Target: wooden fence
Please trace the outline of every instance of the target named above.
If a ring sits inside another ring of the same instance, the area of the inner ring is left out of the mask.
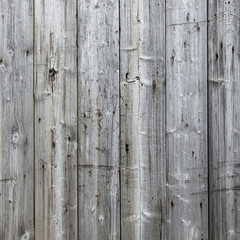
[[[0,240],[35,240],[105,240],[110,239],[133,240],[240,240],[240,0],[58,0],[0,0],[0,7],[0,220]]]

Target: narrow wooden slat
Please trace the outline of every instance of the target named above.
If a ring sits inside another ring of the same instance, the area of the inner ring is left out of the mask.
[[[208,165],[207,156],[207,0],[198,1],[194,0],[167,0],[166,9],[166,77],[167,98],[166,102],[167,114],[166,122],[167,140],[167,157],[168,165],[167,170],[168,224],[168,239],[180,240],[185,239],[193,240],[208,239],[208,182],[207,177],[208,173],[207,169]]]
[[[33,17],[32,0],[27,1],[21,0],[17,1],[7,0],[2,0],[0,3],[0,127],[1,131],[0,140],[0,239],[8,240],[19,239],[34,239],[33,201],[33,110]]]
[[[79,134],[79,164],[78,168],[79,174],[79,239],[120,239],[119,210],[119,127],[119,17],[118,1],[107,0],[97,1],[91,1],[79,0],[78,3],[79,20],[78,24],[79,28],[79,33],[78,44],[79,48],[78,57],[79,85],[78,92],[79,106],[78,110]]]
[[[240,70],[239,66],[240,62],[239,58],[240,50],[240,0],[216,0],[218,1],[209,0],[209,15],[208,42],[209,46],[208,57],[209,75],[208,79],[209,89],[209,174],[209,186],[210,194],[209,198],[210,210],[209,218],[210,226],[210,240],[227,240],[240,239],[240,167],[240,138],[239,134],[240,126],[240,113],[239,109],[240,97]]]
[[[166,167],[165,148],[165,1],[158,0],[150,1],[121,0],[120,3],[120,19],[121,24],[120,45],[121,109],[121,235],[122,239],[165,239],[166,235],[166,178],[165,171]]]
[[[77,5],[75,0],[61,1],[63,0],[51,0],[47,1],[35,1],[35,62],[35,95],[36,99],[35,104],[35,170],[36,178],[35,185],[35,214],[36,236],[36,240],[57,239],[72,240],[77,238],[77,38]]]

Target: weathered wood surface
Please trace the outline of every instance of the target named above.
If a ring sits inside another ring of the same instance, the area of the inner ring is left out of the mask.
[[[2,0],[0,3],[0,127],[1,131],[0,144],[0,239],[6,240],[21,239],[29,239],[34,237],[34,226],[33,197],[34,191],[33,182],[33,8],[32,1],[16,1]]]
[[[109,0],[97,1],[92,1],[78,0],[78,27],[79,31],[78,42],[79,49],[78,54],[78,61],[79,81],[78,92],[79,108],[78,106],[79,140],[78,181],[79,187],[79,239],[120,239],[120,215],[119,192],[119,16],[119,8],[118,1]]]
[[[240,0],[154,0],[150,1],[130,0],[115,1],[111,0],[48,0],[0,0],[0,7],[0,210],[0,240],[31,239],[42,240],[103,239],[222,240],[239,239],[240,226],[239,115]]]
[[[59,239],[68,240],[78,239],[77,232],[77,121],[77,7],[76,0],[61,1],[63,0],[50,0],[48,1],[35,1],[35,23],[34,28],[35,44],[34,55],[35,79],[34,83],[35,105],[35,216],[35,239],[41,240],[52,239]]]
[[[217,1],[209,0],[208,49],[208,58],[209,74],[208,78],[209,92],[209,185],[210,189],[209,200],[210,207],[209,218],[210,223],[209,228],[210,232],[209,239],[214,240],[233,240],[240,239],[240,187],[240,158],[239,147],[240,139],[239,135],[240,121],[239,102],[240,104],[240,86],[239,82],[240,78],[239,66],[240,42],[240,0],[234,0],[225,1],[221,0]]]
[[[166,148],[167,168],[168,228],[168,234],[167,239],[181,240],[186,239],[191,240],[204,239],[208,239],[208,192],[207,131],[207,0],[196,1],[172,0],[167,2],[166,7],[166,108],[167,112],[166,123],[167,144]]]
[[[151,2],[145,1],[124,0],[120,2],[120,26],[121,30],[120,39],[120,50],[121,106],[121,235],[122,239],[165,239],[166,227],[166,199],[165,150],[164,146],[165,142],[165,6],[164,1],[159,0],[155,0]]]

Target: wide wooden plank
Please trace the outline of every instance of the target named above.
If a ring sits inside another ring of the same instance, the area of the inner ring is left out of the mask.
[[[122,239],[165,239],[166,235],[166,176],[165,171],[166,167],[165,148],[165,1],[160,0],[146,1],[122,0],[120,3],[120,25],[121,29],[120,40],[120,52],[121,104],[121,235]]]
[[[35,1],[35,24],[34,28],[35,42],[34,60],[35,66],[35,156],[35,180],[35,214],[36,240],[56,239],[77,239],[77,133],[77,18],[77,5],[75,0],[61,1],[63,0],[51,0],[47,1]]]
[[[209,10],[208,44],[209,44],[208,58],[209,74],[208,78],[209,90],[209,137],[209,187],[210,193],[209,197],[210,211],[209,217],[210,227],[210,234],[209,239],[214,240],[227,240],[240,239],[240,165],[240,137],[239,133],[240,125],[240,113],[239,109],[240,95],[240,62],[239,58],[240,50],[240,0],[215,0],[217,1],[210,0],[208,8]]]
[[[79,105],[78,109],[79,137],[79,163],[78,167],[79,191],[79,239],[120,239],[119,210],[120,210],[119,197],[119,16],[119,12],[118,1],[107,0],[97,1],[78,0],[78,7],[79,25],[78,34],[79,32],[78,43],[79,48],[78,55],[78,70],[79,80],[78,93]]]
[[[0,140],[0,233],[0,239],[9,240],[34,238],[34,224],[33,205],[34,201],[33,194],[34,189],[33,186],[33,29],[33,14],[32,1],[19,0],[19,1],[2,0],[0,3],[0,98],[0,127],[1,131]]]
[[[167,145],[167,158],[168,162],[167,171],[168,225],[168,234],[167,239],[181,240],[186,239],[193,240],[208,239],[208,184],[207,177],[208,173],[207,169],[208,165],[207,156],[207,0],[188,0],[167,0],[166,11],[166,84],[167,91],[166,96],[167,119],[166,117]]]

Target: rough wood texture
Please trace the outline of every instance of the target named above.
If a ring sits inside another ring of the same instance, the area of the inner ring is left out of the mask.
[[[167,96],[166,100],[167,116],[166,120],[167,142],[167,158],[168,162],[167,173],[168,183],[167,187],[168,207],[168,239],[180,240],[184,239],[193,240],[208,239],[208,193],[207,168],[208,164],[207,159],[207,0],[198,1],[194,0],[187,1],[183,0],[168,0],[166,7],[166,71],[166,80]]]
[[[122,239],[164,239],[166,231],[166,184],[165,165],[166,161],[164,143],[165,145],[165,6],[164,1],[156,0],[150,2],[146,1],[124,0],[120,2],[120,17],[121,21],[120,48],[121,70],[120,74],[121,80],[121,231],[121,235]]]
[[[0,127],[1,131],[0,142],[0,239],[9,240],[34,238],[33,195],[34,190],[33,185],[33,25],[33,16],[32,1],[27,1],[21,0],[17,1],[7,0],[2,0],[0,3],[0,98]]]
[[[79,64],[78,68],[79,72],[79,85],[78,92],[79,106],[78,110],[79,132],[79,163],[78,167],[79,171],[79,202],[79,239],[120,239],[119,210],[120,210],[119,197],[119,17],[118,1],[108,0],[94,1],[78,0],[79,28],[79,49],[78,56]]]
[[[51,0],[47,1],[35,1],[35,89],[35,173],[36,177],[35,186],[35,226],[36,240],[57,239],[70,240],[77,239],[77,133],[77,25],[77,9],[75,0],[61,1],[63,0]]]
[[[209,49],[208,53],[209,77],[208,81],[209,87],[209,175],[209,182],[210,192],[209,196],[210,212],[210,235],[209,239],[214,240],[233,240],[240,239],[240,215],[239,211],[240,207],[240,155],[239,151],[240,137],[239,138],[240,118],[239,106],[240,98],[240,88],[239,81],[240,73],[239,68],[240,60],[240,0],[234,0],[225,1],[221,0],[215,1],[209,0],[209,18],[208,39]]]
[[[64,0],[0,0],[0,228],[0,240],[22,240],[26,239],[47,240],[106,240],[110,239],[135,240],[240,240],[240,148],[240,113],[239,109],[240,97],[240,0]]]

